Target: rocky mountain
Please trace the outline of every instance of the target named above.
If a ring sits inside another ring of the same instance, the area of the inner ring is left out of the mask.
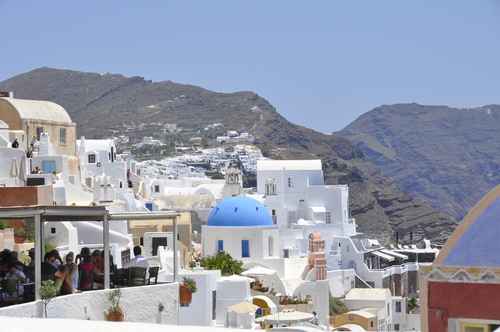
[[[117,74],[97,74],[47,68],[41,68],[17,76],[0,83],[0,91],[13,91],[15,98],[52,101],[64,107],[77,125],[79,136],[84,135],[88,138],[106,138],[125,133],[134,140],[146,135],[160,138],[160,129],[153,126],[141,126],[135,132],[127,131],[127,123],[156,124],[175,124],[182,129],[180,135],[202,137],[210,140],[230,130],[252,133],[256,142],[267,155],[274,158],[295,159],[322,158],[326,184],[348,184],[350,188],[351,215],[356,218],[359,230],[370,236],[376,237],[383,243],[394,242],[394,233],[398,232],[402,242],[409,242],[411,232],[415,242],[425,237],[436,243],[443,243],[458,224],[454,219],[408,195],[390,178],[384,174],[366,158],[361,150],[340,135],[325,135],[304,127],[291,123],[281,116],[270,103],[253,92],[217,93],[199,87],[174,83],[169,81],[159,82],[147,81],[140,77],[127,78]],[[206,125],[222,122],[223,128],[218,131],[203,131]]]
[[[445,212],[460,221],[483,196],[500,183],[500,105],[491,105],[470,109],[459,109],[442,106],[424,106],[416,104],[397,104],[378,107],[364,114],[337,134],[342,135],[362,150],[367,157],[386,174],[392,178],[409,194],[422,200],[434,208]]]

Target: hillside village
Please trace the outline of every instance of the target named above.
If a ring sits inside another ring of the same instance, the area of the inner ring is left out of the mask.
[[[217,137],[205,147],[197,136],[175,148],[177,154],[157,160],[136,160],[132,152],[122,148],[131,141],[124,135],[111,139],[76,138],[76,127],[63,107],[50,102],[16,99],[7,93],[0,101],[0,177],[2,195],[0,219],[9,220],[10,226],[0,234],[0,249],[15,252],[24,260],[31,248],[35,262],[42,262],[46,243],[54,246],[63,258],[70,252],[79,253],[85,248],[102,251],[105,263],[113,257],[114,265],[105,264],[102,273],[102,289],[85,290],[81,293],[58,296],[48,306],[49,317],[96,320],[106,320],[107,294],[124,281],[115,279],[129,262],[144,254],[148,265],[140,278],[129,276],[120,304],[126,321],[174,325],[193,325],[226,328],[261,329],[285,329],[290,326],[303,331],[327,330],[344,331],[433,331],[436,326],[443,327],[442,317],[446,317],[448,326],[483,324],[494,327],[498,320],[478,302],[472,318],[465,315],[456,302],[438,302],[427,292],[434,288],[443,294],[453,294],[450,285],[459,280],[486,294],[500,285],[497,270],[481,261],[482,275],[489,275],[488,282],[474,276],[464,259],[437,259],[441,249],[428,241],[403,245],[396,242],[385,248],[375,239],[358,232],[356,222],[350,212],[348,185],[325,185],[321,160],[274,160],[264,157],[250,135],[227,128],[225,135]],[[0,317],[43,317],[40,292],[42,273],[35,266],[32,285],[24,284],[26,302],[0,308]],[[218,269],[205,269],[202,265],[205,257],[218,257],[222,251],[241,263],[242,273],[225,275]],[[456,235],[441,251],[452,258],[467,250]],[[331,298],[339,298],[349,311],[332,316],[329,310]],[[33,225],[33,242],[24,242],[18,238],[29,223]],[[182,298],[183,286],[194,280],[196,287],[189,301]],[[160,134],[181,130],[174,124],[157,124]],[[133,148],[146,144],[162,146],[167,143],[147,137]],[[253,174],[256,182],[251,186],[243,186],[243,174]],[[221,129],[221,124],[207,124],[206,130]],[[131,279],[140,279],[140,288],[130,283]],[[24,220],[22,226],[15,226],[13,220]],[[458,279],[457,269],[468,277]],[[458,263],[453,272],[444,268]],[[222,147],[221,142],[232,143],[230,148]],[[475,219],[471,217],[468,223],[473,226]],[[484,202],[483,210],[491,206]],[[477,233],[471,231],[470,240]],[[485,245],[484,250],[495,249]]]

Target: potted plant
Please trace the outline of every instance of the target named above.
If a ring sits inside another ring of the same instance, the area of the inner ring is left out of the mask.
[[[45,318],[47,318],[47,306],[50,301],[57,295],[58,291],[57,287],[54,286],[54,281],[52,280],[45,280],[47,281],[42,281],[42,285],[39,290],[39,294],[41,299],[44,304],[44,308]]]
[[[119,303],[122,294],[120,288],[116,288],[107,295],[108,299],[111,303],[111,304],[107,312],[107,320],[110,321],[123,321],[123,310],[120,308]]]
[[[197,291],[197,287],[195,279],[183,277],[183,282],[180,286],[180,298],[179,302],[182,303],[190,303],[192,299],[192,293],[194,293]]]

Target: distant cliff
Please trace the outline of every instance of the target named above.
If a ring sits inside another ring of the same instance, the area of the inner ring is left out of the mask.
[[[47,68],[41,68],[17,76],[0,83],[0,91],[13,91],[16,98],[52,101],[63,106],[77,124],[78,135],[84,135],[89,138],[106,138],[126,132],[125,123],[173,123],[184,129],[180,134],[189,137],[198,136],[211,140],[229,130],[251,133],[265,154],[275,158],[294,159],[305,159],[322,158],[326,184],[349,184],[350,190],[351,214],[356,218],[359,231],[378,238],[383,243],[393,242],[394,232],[398,232],[403,242],[408,242],[411,231],[415,242],[425,237],[437,243],[443,243],[455,228],[456,221],[444,213],[433,209],[416,199],[407,195],[394,181],[382,173],[366,158],[361,150],[340,135],[325,135],[304,127],[291,123],[281,116],[270,103],[253,92],[217,93],[195,86],[178,84],[168,81],[154,83],[139,77],[128,78],[117,74],[97,74]],[[159,129],[144,129],[125,133],[133,139],[139,139],[143,136],[159,137]],[[221,130],[204,132],[203,128],[213,123],[221,123],[225,126]]]
[[[364,114],[337,134],[342,135],[362,150],[366,156],[386,174],[393,178],[407,193],[420,199],[436,209],[446,212],[460,221],[476,203],[500,182],[500,106],[492,105],[470,109],[459,109],[442,106],[424,106],[416,104],[397,104],[378,107]]]

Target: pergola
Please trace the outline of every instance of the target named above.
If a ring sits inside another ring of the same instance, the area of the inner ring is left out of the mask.
[[[35,226],[35,236],[34,240],[35,244],[35,299],[40,301],[39,290],[41,283],[41,264],[43,260],[42,248],[45,247],[44,238],[45,240],[43,222],[68,222],[91,221],[102,222],[103,228],[103,256],[106,262],[109,262],[109,222],[120,220],[137,220],[160,219],[173,219],[174,230],[173,235],[174,240],[172,248],[174,253],[173,258],[174,282],[178,281],[177,256],[175,253],[177,250],[177,219],[180,214],[176,212],[170,211],[136,212],[111,212],[107,210],[105,206],[68,206],[46,205],[38,205],[34,206],[4,207],[0,208],[0,219],[33,221]],[[110,285],[110,272],[109,264],[105,264],[104,275],[104,285],[105,289],[109,289]]]

